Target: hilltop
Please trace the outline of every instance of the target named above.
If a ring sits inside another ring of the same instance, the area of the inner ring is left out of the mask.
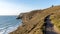
[[[22,25],[19,26],[17,29],[18,29],[8,34],[44,34],[45,32],[47,32],[46,34],[48,34],[48,32],[49,32],[49,34],[51,33],[52,34],[52,33],[55,33],[55,34],[60,34],[59,31],[60,31],[60,6],[53,6],[53,7],[50,7],[42,10],[34,10],[30,12],[27,12],[27,13],[23,13],[19,15],[17,19],[22,19]],[[48,28],[49,26],[50,28]],[[53,29],[56,28],[56,29]],[[47,32],[47,31],[49,31]],[[48,24],[49,24],[49,25]],[[48,30],[49,29],[49,30]],[[51,30],[51,31],[50,30]],[[53,31],[52,31],[53,30]]]

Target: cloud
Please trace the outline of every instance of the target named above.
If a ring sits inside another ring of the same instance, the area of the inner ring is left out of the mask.
[[[0,2],[0,15],[15,15],[16,13],[16,6],[15,8],[14,4],[12,4],[4,2]]]
[[[17,5],[13,3],[1,2],[0,3],[0,15],[17,15],[22,12],[27,12],[27,11],[31,9],[23,4],[21,4]]]
[[[30,12],[28,11],[36,9],[36,7],[29,6],[25,4],[21,3],[14,3],[2,1],[0,1],[0,15],[18,15],[19,13],[26,12]]]

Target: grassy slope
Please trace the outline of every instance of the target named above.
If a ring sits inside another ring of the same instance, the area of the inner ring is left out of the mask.
[[[54,14],[57,15],[57,13],[59,13],[60,11],[59,10],[60,10],[60,6],[54,6],[54,7],[51,7],[43,10],[35,10],[28,13],[24,14],[23,18],[22,19],[23,20],[23,24],[20,27],[18,27],[18,29],[15,31],[10,33],[10,34],[44,34],[42,33],[42,29],[41,29],[43,24],[44,24],[44,20],[46,16],[47,16],[53,13]],[[53,19],[53,18],[50,19],[54,22],[55,18]],[[56,12],[58,12],[56,13]],[[59,19],[59,18],[57,17]],[[58,21],[56,20],[58,22]],[[56,14],[55,13],[56,13]]]
[[[58,12],[57,12],[54,14],[50,16],[51,21],[60,31],[60,11]]]

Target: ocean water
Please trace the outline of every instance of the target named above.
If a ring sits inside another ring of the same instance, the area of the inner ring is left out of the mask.
[[[16,20],[17,16],[0,16],[0,34],[7,34],[17,29],[19,25],[21,25],[22,20],[21,19],[17,19]]]

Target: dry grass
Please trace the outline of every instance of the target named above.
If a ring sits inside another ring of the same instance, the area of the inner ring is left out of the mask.
[[[23,23],[22,26],[18,27],[18,29],[16,31],[12,32],[10,34],[44,34],[42,33],[42,29],[41,28],[44,27],[42,26],[44,24],[44,20],[46,16],[51,15],[53,13],[54,15],[50,17],[51,20],[56,26],[58,26],[59,29],[60,29],[60,15],[59,14],[60,13],[60,6],[49,7],[51,8],[43,9],[43,10],[35,10],[35,11],[32,11],[28,13],[25,13],[25,15],[24,14],[22,20],[23,20]],[[56,16],[54,17],[54,16]],[[57,25],[56,24],[57,24]]]

